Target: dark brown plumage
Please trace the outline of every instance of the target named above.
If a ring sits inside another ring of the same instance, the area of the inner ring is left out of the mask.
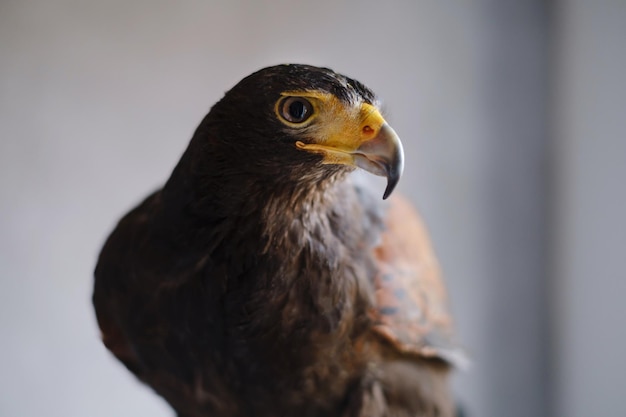
[[[374,94],[362,84],[327,69],[298,65],[268,67],[242,80],[217,103],[202,122],[168,182],[121,220],[102,250],[95,273],[94,304],[105,344],[134,374],[164,397],[181,416],[452,416],[453,408],[447,384],[448,369],[457,354],[440,274],[423,225],[407,202],[395,196],[385,202],[348,174],[357,166],[388,178],[388,196],[402,171],[402,150],[396,135],[379,114]]]

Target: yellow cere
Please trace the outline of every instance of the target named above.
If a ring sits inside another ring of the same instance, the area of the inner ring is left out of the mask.
[[[279,117],[285,125],[298,129],[297,135],[301,136],[307,143],[300,141],[296,142],[296,146],[301,149],[324,154],[324,163],[354,165],[353,152],[364,142],[375,137],[378,133],[382,125],[386,123],[379,111],[375,106],[365,103],[356,103],[352,105],[343,102],[330,93],[315,91],[290,91],[280,94],[284,97],[302,97],[307,99],[313,107],[313,115],[303,123],[297,124],[291,123]],[[279,115],[278,102],[275,111]]]

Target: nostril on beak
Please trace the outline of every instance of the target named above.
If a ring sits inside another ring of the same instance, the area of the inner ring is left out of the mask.
[[[373,128],[371,126],[367,125],[362,128],[362,132],[364,136],[371,136],[375,133]]]

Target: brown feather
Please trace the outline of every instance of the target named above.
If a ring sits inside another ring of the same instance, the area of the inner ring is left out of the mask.
[[[391,199],[389,208],[385,220],[386,230],[382,233],[380,245],[374,249],[377,271],[375,279],[376,297],[376,307],[372,313],[375,323],[374,330],[403,353],[454,361],[452,353],[456,350],[460,354],[453,339],[452,321],[449,313],[446,291],[441,278],[440,268],[423,221],[407,200],[401,196],[395,194]]]

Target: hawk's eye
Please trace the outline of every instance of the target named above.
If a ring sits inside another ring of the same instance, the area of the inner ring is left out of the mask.
[[[280,115],[287,121],[293,123],[301,123],[307,120],[313,113],[313,105],[307,100],[300,97],[286,97],[279,106]]]

